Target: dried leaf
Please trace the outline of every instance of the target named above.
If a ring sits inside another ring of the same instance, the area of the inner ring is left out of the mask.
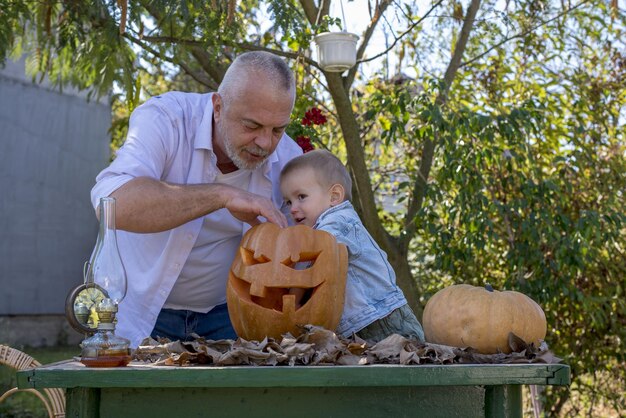
[[[525,341],[516,335],[512,332],[509,332],[508,337],[508,346],[510,347],[513,352],[519,352],[523,351],[527,349],[528,345]]]
[[[356,342],[352,342],[348,343],[347,348],[347,352],[348,350],[350,354],[354,355],[359,356],[364,353],[367,349],[367,343],[363,341],[358,343]]]
[[[423,343],[394,334],[372,346],[355,335],[347,339],[341,338],[333,332],[317,326],[307,325],[300,336],[296,338],[286,333],[279,342],[271,338],[266,338],[262,341],[248,341],[240,338],[236,340],[207,340],[194,334],[195,340],[181,343],[177,341],[145,339],[134,353],[134,360],[166,366],[187,366],[197,364],[207,364],[219,366],[240,365],[257,365],[261,366],[328,365],[400,364],[405,365],[434,364],[502,364],[525,363],[557,363],[562,360],[548,350],[548,346],[543,341],[538,348],[533,344],[527,344],[513,333],[509,334],[509,345],[513,349],[513,353],[481,354],[470,347],[461,348],[429,343]]]
[[[368,356],[370,356],[382,363],[388,363],[392,360],[398,357],[407,340],[406,338],[397,334],[393,334],[377,343],[368,351]]]
[[[361,365],[368,364],[367,362],[367,358],[356,355],[348,354],[342,356],[337,359],[336,364],[339,365]]]

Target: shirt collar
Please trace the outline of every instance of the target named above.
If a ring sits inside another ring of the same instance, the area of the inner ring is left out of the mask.
[[[196,138],[194,146],[195,149],[204,149],[213,150],[212,137],[213,113],[212,95],[215,93],[209,93],[202,120],[199,126],[196,134]]]
[[[345,209],[352,208],[352,203],[348,200],[347,200],[337,205],[329,208],[322,213],[318,218],[313,228],[316,228],[321,221],[326,217],[331,215],[331,214]]]
[[[277,152],[279,146],[282,141],[288,140],[288,138],[284,134],[276,148],[270,155],[264,163],[263,165],[263,169],[264,175],[268,178],[270,178],[270,174],[271,168],[274,164],[279,163]]]

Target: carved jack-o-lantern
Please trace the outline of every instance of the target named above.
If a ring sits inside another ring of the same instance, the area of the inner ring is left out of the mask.
[[[347,270],[347,248],[337,242],[331,234],[302,225],[282,228],[270,223],[263,223],[252,228],[244,236],[231,267],[227,289],[227,303],[231,321],[238,336],[248,340],[263,340],[266,336],[279,339],[282,334],[289,332],[295,336],[300,334],[299,325],[313,324],[334,330],[338,324],[343,311]],[[304,294],[299,304],[289,289],[300,289]]]

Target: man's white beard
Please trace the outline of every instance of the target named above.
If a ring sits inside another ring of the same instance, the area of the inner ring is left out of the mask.
[[[253,170],[261,166],[265,161],[270,153],[255,145],[252,145],[242,148],[249,151],[256,155],[261,155],[265,158],[257,162],[253,162],[247,161],[240,157],[238,150],[233,147],[229,137],[224,133],[224,130],[222,130],[224,141],[225,150],[228,157],[239,169],[249,170]]]

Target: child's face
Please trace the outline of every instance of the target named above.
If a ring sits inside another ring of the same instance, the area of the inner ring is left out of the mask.
[[[332,206],[331,201],[331,190],[322,187],[317,181],[314,170],[309,167],[303,167],[293,171],[282,179],[281,184],[281,192],[286,203],[290,208],[290,213],[296,224],[301,224],[313,227],[321,213]]]

